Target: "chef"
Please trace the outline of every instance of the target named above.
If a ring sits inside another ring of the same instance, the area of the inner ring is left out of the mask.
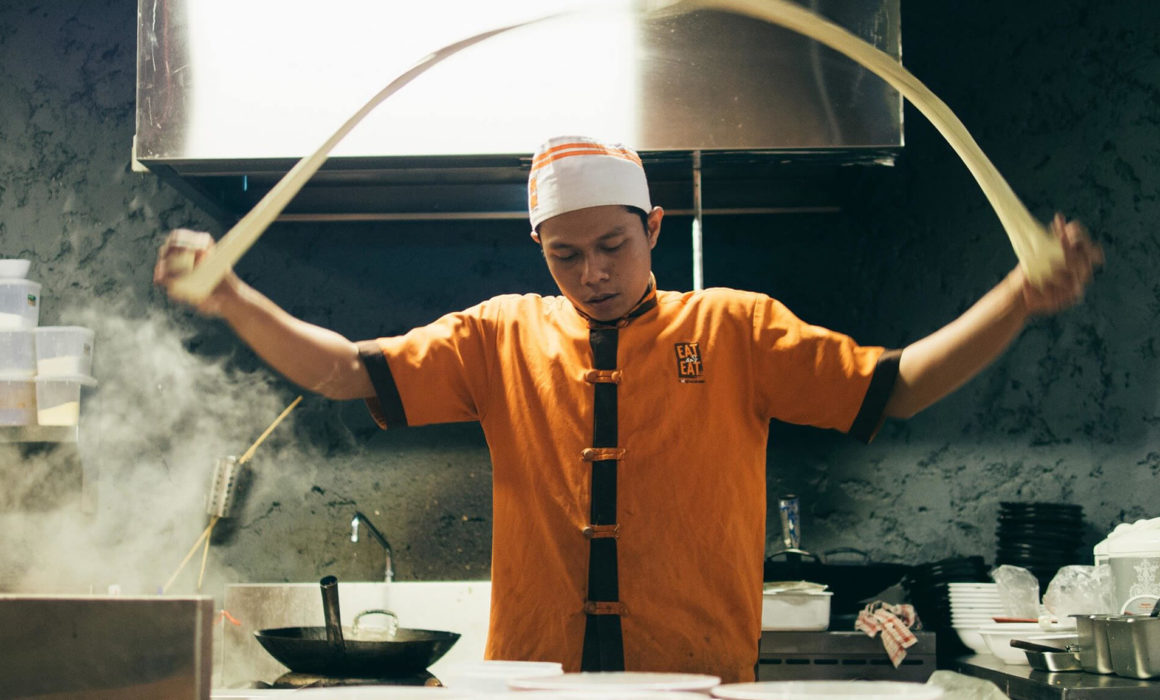
[[[664,211],[652,204],[641,159],[631,148],[581,137],[550,139],[535,152],[527,189],[532,233],[561,295],[501,295],[399,336],[356,342],[293,317],[230,273],[197,309],[221,318],[272,367],[305,388],[335,399],[365,398],[378,425],[388,428],[456,421],[480,421],[492,456],[494,506],[491,613],[487,647],[488,658],[558,661],[568,670],[623,670],[709,673],[729,682],[753,680],[760,629],[767,434],[771,419],[840,430],[868,442],[886,417],[908,417],[956,389],[1001,353],[1033,315],[1065,309],[1078,301],[1102,257],[1079,224],[1057,215],[1051,226],[1065,259],[1040,288],[1032,285],[1018,267],[954,322],[899,351],[860,345],[845,335],[805,323],[767,295],[729,289],[682,292],[660,290],[651,272],[651,251],[658,243]],[[161,246],[154,282],[166,286],[181,273],[172,263],[191,252],[199,261],[212,244],[209,235],[178,231]]]

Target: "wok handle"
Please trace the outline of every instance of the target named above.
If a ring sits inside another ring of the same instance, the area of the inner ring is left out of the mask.
[[[338,582],[335,576],[326,576],[321,579],[320,583],[327,639],[329,645],[334,652],[342,655],[345,651],[345,647],[341,624],[341,617],[338,594]]]

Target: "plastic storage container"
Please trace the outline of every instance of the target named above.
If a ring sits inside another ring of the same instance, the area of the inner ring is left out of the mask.
[[[32,378],[36,373],[35,334],[33,330],[0,330],[0,378]]]
[[[79,416],[81,387],[96,385],[96,379],[85,376],[43,377],[38,376],[35,380],[36,421],[39,425],[56,426],[72,426],[78,424]]]
[[[783,590],[763,593],[761,628],[766,631],[823,631],[829,628],[832,592],[811,590]]]
[[[36,373],[40,376],[89,376],[91,372],[94,338],[94,333],[91,329],[75,326],[46,326],[35,329]]]
[[[25,279],[0,279],[0,329],[7,330],[32,329],[36,327],[39,321],[40,297],[41,284]]]
[[[33,378],[0,378],[0,425],[10,426],[36,425],[36,384]]]

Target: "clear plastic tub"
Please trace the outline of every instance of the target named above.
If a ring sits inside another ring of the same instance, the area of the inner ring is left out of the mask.
[[[36,425],[36,384],[33,378],[0,378],[0,425],[11,426]]]
[[[35,334],[33,330],[0,330],[0,377],[7,378],[32,378],[36,373]]]
[[[73,426],[79,422],[80,399],[81,387],[96,385],[96,380],[91,377],[83,376],[43,377],[38,376],[35,380],[36,410],[36,421],[39,425],[62,426]]]
[[[0,329],[8,330],[31,329],[38,325],[39,317],[41,284],[25,279],[0,279]]]
[[[36,362],[36,373],[40,376],[89,376],[91,372],[94,338],[94,330],[76,326],[47,326],[37,328],[35,332]]]

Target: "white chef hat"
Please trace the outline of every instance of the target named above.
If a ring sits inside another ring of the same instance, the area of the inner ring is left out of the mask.
[[[647,181],[640,157],[631,149],[620,144],[607,144],[588,137],[563,136],[550,139],[539,147],[533,158],[528,186],[528,196],[531,225],[534,231],[543,221],[560,214],[588,207],[615,204],[632,206],[649,213],[651,207]]]

